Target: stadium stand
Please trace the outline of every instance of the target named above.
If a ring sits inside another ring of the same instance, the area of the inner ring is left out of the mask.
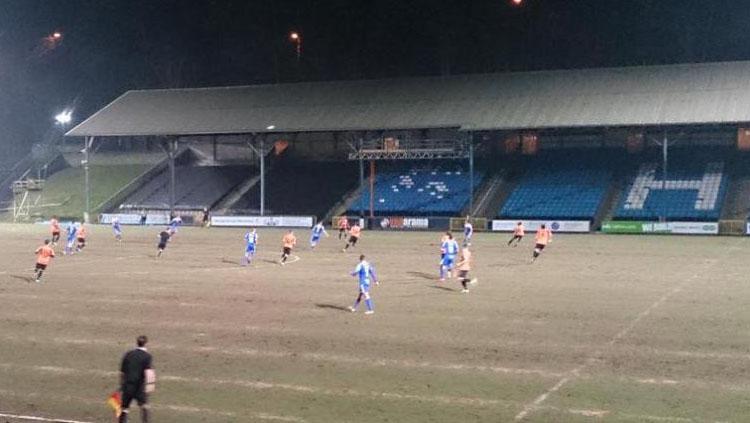
[[[176,166],[175,171],[176,178],[175,191],[175,198],[176,206],[182,208],[200,209],[204,207],[211,207],[249,175],[249,167],[245,166]],[[122,203],[121,208],[168,208],[170,200],[170,175],[167,168],[148,181]]]
[[[626,186],[614,216],[619,219],[655,220],[662,216],[672,220],[718,220],[728,183],[723,161],[701,159],[699,154],[694,154],[688,159],[670,161],[666,183],[662,180],[661,165],[651,162],[641,164]]]
[[[595,154],[586,156],[581,153],[554,153],[527,162],[525,168],[530,169],[521,177],[516,186],[498,213],[500,217],[511,219],[550,219],[593,220],[602,204],[613,177],[611,166],[605,168]]]
[[[324,216],[332,204],[336,203],[344,194],[355,187],[357,182],[357,170],[352,162],[300,162],[284,157],[277,157],[272,162],[266,174],[266,194],[265,211],[268,214],[299,215],[312,215],[320,218]],[[257,183],[235,203],[230,208],[235,211],[256,214],[260,211],[260,187]]]
[[[471,186],[469,175],[462,167],[452,163],[438,165],[417,163],[406,165],[386,165],[376,176],[375,186],[374,211],[376,215],[437,216],[453,216],[459,214],[469,201]],[[360,210],[370,210],[370,191],[365,189],[358,200],[350,206],[349,214],[359,214]],[[484,171],[476,171],[474,177],[474,189],[481,183],[485,175]]]

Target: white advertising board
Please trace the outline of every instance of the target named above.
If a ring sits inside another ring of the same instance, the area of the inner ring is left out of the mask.
[[[309,228],[313,226],[315,219],[311,216],[211,216],[211,225],[219,227],[300,227]]]
[[[670,222],[668,225],[669,232],[675,234],[696,234],[715,235],[719,233],[719,226],[718,222]]]
[[[554,232],[568,232],[585,233],[590,232],[590,221],[575,221],[553,220],[521,220],[524,225],[526,230],[533,231],[537,230],[541,224],[546,224],[546,226]],[[519,220],[492,220],[492,231],[512,232]]]
[[[119,219],[120,223],[124,225],[140,225],[141,216],[138,214],[101,214],[99,222],[102,224],[110,224],[115,217]],[[147,214],[146,225],[165,225],[169,223],[169,216],[166,214]]]

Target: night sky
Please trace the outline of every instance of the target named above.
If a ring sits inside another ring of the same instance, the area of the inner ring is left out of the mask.
[[[229,85],[307,80],[355,79],[525,70],[677,63],[750,59],[750,0],[526,0],[518,7],[509,0],[308,0],[0,0],[0,144],[7,158],[27,153],[32,146],[59,135],[60,129],[54,127],[52,116],[67,106],[75,106],[74,124],[129,89]],[[302,54],[299,63],[289,33],[297,30],[302,36]],[[57,30],[63,35],[59,41],[44,40]]]

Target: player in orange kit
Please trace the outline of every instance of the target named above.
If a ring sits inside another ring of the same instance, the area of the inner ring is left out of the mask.
[[[57,216],[53,216],[51,220],[50,220],[51,242],[53,246],[58,242],[60,238],[61,230],[59,222],[57,218]]]
[[[340,240],[346,236],[348,232],[349,228],[349,224],[348,219],[344,216],[340,216],[338,222],[338,230],[339,228],[338,239]]]
[[[478,280],[475,278],[470,278],[469,273],[471,269],[472,261],[472,254],[468,247],[463,247],[460,258],[456,266],[458,273],[458,277],[461,283],[463,288],[461,293],[469,293],[468,286],[470,284],[476,284]]]
[[[521,241],[525,234],[525,230],[523,222],[519,221],[514,229],[513,233],[513,237],[508,241],[507,245],[509,246],[513,245],[513,247],[517,247]],[[515,240],[515,244],[513,244],[514,242]]]
[[[82,223],[81,224],[76,234],[78,243],[77,245],[76,252],[81,252],[84,247],[85,247],[86,243],[87,235],[88,235],[86,226]]]
[[[536,243],[531,261],[533,263],[538,257],[547,245],[551,242],[552,234],[551,230],[547,229],[545,224],[542,224],[538,230],[535,236],[535,241]]]
[[[46,239],[43,245],[37,248],[35,252],[37,258],[36,262],[35,271],[35,281],[40,284],[42,275],[51,261],[55,256],[54,250],[49,246],[51,240]]]
[[[355,246],[359,239],[361,235],[361,228],[358,223],[355,223],[351,228],[349,232],[349,239],[342,251],[346,251],[350,246]]]
[[[283,251],[281,257],[280,264],[284,265],[291,254],[292,250],[296,244],[297,240],[295,235],[294,235],[292,230],[289,230],[284,236],[282,240],[283,246]]]

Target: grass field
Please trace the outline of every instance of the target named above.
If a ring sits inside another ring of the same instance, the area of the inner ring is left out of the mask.
[[[529,265],[530,239],[517,248],[505,248],[506,234],[477,234],[474,243],[476,285],[469,294],[460,294],[458,281],[437,282],[438,234],[366,232],[360,245],[349,253],[341,253],[342,243],[331,236],[313,253],[306,246],[308,230],[297,232],[301,242],[293,262],[283,268],[273,263],[280,249],[281,230],[261,230],[259,259],[250,269],[237,266],[243,249],[242,230],[184,228],[158,261],[153,258],[158,228],[125,228],[125,243],[116,246],[107,227],[95,227],[85,254],[55,259],[42,285],[28,282],[34,260],[33,251],[48,229],[43,226],[0,225],[0,402],[0,413],[94,422],[110,421],[104,398],[115,389],[119,360],[140,333],[149,335],[158,375],[157,391],[152,398],[155,422],[591,422],[750,422],[750,287],[747,276],[747,238],[707,237],[558,235],[536,264]],[[373,290],[376,312],[373,316],[345,311],[356,295],[356,283],[348,274],[363,251],[377,268],[382,284]],[[7,416],[0,422],[26,421]]]

